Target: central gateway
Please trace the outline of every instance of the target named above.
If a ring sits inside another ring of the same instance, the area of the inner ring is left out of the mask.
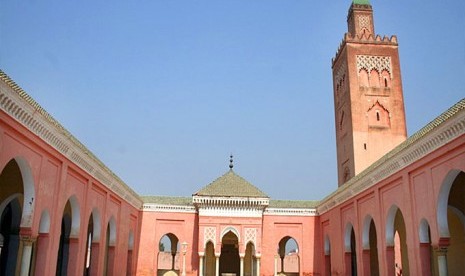
[[[250,275],[259,275],[261,251],[260,236],[262,232],[262,226],[263,212],[269,204],[269,197],[261,191],[234,172],[231,165],[229,171],[193,195],[193,202],[198,211],[199,217],[199,233],[198,244],[200,260],[199,267],[199,275],[235,276]]]
[[[240,275],[240,265],[239,246],[238,237],[230,230],[225,236],[224,234],[222,241],[222,245],[220,259],[220,265],[219,269],[220,275],[226,276],[231,275]],[[246,276],[249,273],[245,272]]]

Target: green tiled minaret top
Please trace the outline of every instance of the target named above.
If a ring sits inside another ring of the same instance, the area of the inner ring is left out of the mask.
[[[369,0],[353,0],[353,4],[364,5],[371,5]]]

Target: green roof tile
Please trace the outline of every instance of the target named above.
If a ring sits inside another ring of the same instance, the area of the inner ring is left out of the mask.
[[[164,204],[162,205],[183,205],[187,206],[192,205],[192,198],[190,197],[181,197],[161,196],[141,196],[140,198],[142,199],[143,203]]]
[[[319,205],[319,201],[296,200],[295,200],[270,200],[269,205],[269,207],[274,208],[315,208]]]
[[[213,196],[236,197],[264,197],[268,198],[268,196],[256,187],[238,175],[231,169],[226,173],[222,176],[217,179],[194,194],[198,196]]]
[[[353,0],[353,4],[364,5],[371,5],[369,0]]]

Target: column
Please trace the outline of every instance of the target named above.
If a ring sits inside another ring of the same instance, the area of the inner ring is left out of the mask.
[[[352,253],[350,252],[346,252],[344,253],[345,263],[345,275],[350,275],[352,272]],[[395,275],[393,274],[387,274],[390,275]]]
[[[259,276],[260,276],[260,263],[261,255],[256,255],[256,275]]]
[[[420,243],[420,250],[421,270],[421,275],[428,276],[432,275],[431,274],[431,246],[429,242],[427,243]]]
[[[386,249],[387,270],[387,275],[395,275],[395,261],[394,250],[394,246],[387,246]]]
[[[240,255],[240,276],[244,276],[244,260],[245,254],[242,253],[238,255]]]
[[[204,257],[204,252],[199,252],[199,276],[203,276],[204,272],[203,274],[204,263],[203,265]]]
[[[278,274],[278,260],[279,256],[277,255],[275,255],[275,259],[274,270],[274,276],[277,276]]]
[[[89,270],[90,268],[90,276],[95,276],[99,275],[98,271],[100,266],[100,272],[102,268],[102,267],[99,263],[100,257],[99,259],[100,251],[100,243],[98,242],[92,242],[91,245],[90,265]]]
[[[447,252],[447,248],[445,247],[438,247],[440,248],[435,248],[436,256],[437,254],[438,268],[439,276],[446,276],[448,275],[447,262],[447,257],[446,259]]]
[[[78,269],[83,265],[77,262],[78,259],[79,247],[79,239],[77,238],[69,238],[68,249],[68,257],[62,259],[66,260],[67,265],[67,269],[62,271],[67,275],[76,275],[78,270]],[[63,251],[66,253],[65,244],[63,247]]]
[[[35,271],[34,271],[36,276],[44,276],[49,274],[47,266],[43,265],[39,265],[48,263],[48,258],[50,254],[49,255],[48,251],[50,240],[50,238],[48,233],[39,233],[36,244],[37,247],[36,252],[36,264],[40,264],[35,266]]]
[[[30,265],[32,252],[32,246],[35,239],[29,236],[23,236],[21,237],[22,247],[23,245],[21,260],[20,276],[28,276],[29,274]]]
[[[215,264],[215,271],[216,269],[215,274],[217,276],[219,276],[219,262],[220,254],[216,254],[215,252],[215,259],[216,257]]]
[[[362,275],[371,275],[370,271],[371,267],[370,261],[371,263],[370,257],[371,249],[364,249],[362,253],[362,257],[363,273]]]

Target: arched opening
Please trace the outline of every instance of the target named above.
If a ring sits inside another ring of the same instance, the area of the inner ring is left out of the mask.
[[[331,248],[330,241],[328,236],[325,236],[324,242],[324,246],[325,264],[325,276],[330,276],[331,274]]]
[[[299,249],[297,241],[293,237],[287,236],[280,240],[278,248],[278,252],[280,259],[280,261],[277,266],[279,274],[284,275],[299,275],[300,271],[300,266]]]
[[[221,276],[224,273],[232,273],[240,276],[240,265],[239,248],[238,237],[231,229],[225,234],[223,235],[222,240],[222,245],[220,258],[219,262],[219,272]]]
[[[451,275],[458,275],[465,271],[465,262],[463,262],[463,257],[465,253],[465,172],[456,170],[452,170],[447,176],[441,188],[438,200],[438,209],[437,217],[441,238],[449,239],[449,245],[447,248],[447,263],[444,257],[437,256],[438,262],[438,266],[447,266],[448,273]]]
[[[50,228],[50,215],[48,210],[43,210],[41,214],[39,225],[39,234],[37,238],[36,247],[35,260],[34,258],[34,268],[35,274],[44,275],[46,267],[40,264],[42,264],[47,262],[50,252],[49,247],[50,249],[50,238],[49,234]],[[39,264],[37,267],[35,264]]]
[[[387,70],[383,70],[381,76],[382,74],[382,77],[384,81],[384,86],[385,88],[389,88],[391,86],[390,82],[391,78],[390,79],[390,74]]]
[[[367,70],[363,69],[362,68],[359,72],[359,86],[364,87],[368,87],[369,85],[369,79]]]
[[[34,190],[31,173],[27,164],[23,159],[11,159],[3,169],[0,175],[0,234],[2,237],[2,242],[0,254],[0,275],[14,275],[19,262],[19,252],[20,238],[19,233],[21,227],[30,227],[32,223],[33,198]]]
[[[380,78],[379,74],[377,70],[373,69],[370,73],[369,79],[370,83],[370,87],[379,88],[380,86]]]
[[[134,241],[134,236],[132,228],[129,233],[128,242],[127,262],[127,271],[126,276],[130,276],[132,275],[133,259]]]
[[[244,258],[244,275],[247,276],[252,276],[256,275],[256,264],[255,251],[255,247],[253,243],[249,242],[246,247],[246,250]]]
[[[69,260],[76,260],[79,249],[79,246],[77,242],[70,243],[70,239],[75,239],[79,236],[80,220],[80,211],[78,202],[76,196],[72,195],[69,199],[65,205],[61,222],[61,226],[60,239],[57,258],[56,275],[68,275],[68,266]]]
[[[68,202],[65,208],[65,212],[63,215],[61,223],[61,229],[57,259],[56,275],[58,276],[67,275],[67,271],[69,258],[69,245],[71,229],[71,212],[69,211],[70,207]]]
[[[210,241],[208,242],[207,243],[205,249],[205,264],[204,262],[205,267],[204,272],[205,270],[205,275],[215,275],[216,269],[216,260],[214,246],[212,242]]]
[[[347,275],[351,275],[356,276],[357,274],[357,261],[356,242],[355,233],[352,224],[349,223],[346,227],[345,234],[345,274]]]
[[[105,258],[104,275],[114,275],[115,252],[116,238],[116,222],[113,216],[112,216],[109,221],[107,225],[106,238],[105,254]]]
[[[405,223],[401,210],[396,206],[392,206],[389,211],[386,225],[387,251],[386,256],[387,260],[388,270],[393,273],[401,273],[401,275],[409,275],[409,268],[406,230]]]
[[[18,261],[18,253],[20,240],[19,233],[20,229],[21,213],[21,209],[20,200],[16,197],[11,199],[4,209],[1,215],[0,222],[0,234],[3,238],[2,248],[0,258],[0,275],[14,275]]]
[[[161,237],[158,247],[159,247],[158,259],[158,263],[157,267],[158,275],[163,275],[169,272],[179,275],[180,270],[179,259],[180,245],[179,240],[177,236],[171,233],[167,233]]]
[[[100,247],[100,241],[101,223],[100,214],[97,209],[94,208],[91,213],[88,222],[87,232],[86,239],[86,250],[84,264],[84,275],[95,275],[98,269],[98,262]]]
[[[379,275],[378,247],[377,246],[377,236],[376,227],[374,221],[371,216],[367,216],[364,221],[364,225],[362,238],[363,246],[363,269],[365,275]]]
[[[421,275],[432,275],[432,269],[431,265],[432,259],[432,252],[431,239],[430,228],[428,223],[426,219],[422,219],[420,223],[419,231],[420,249],[421,271]]]

